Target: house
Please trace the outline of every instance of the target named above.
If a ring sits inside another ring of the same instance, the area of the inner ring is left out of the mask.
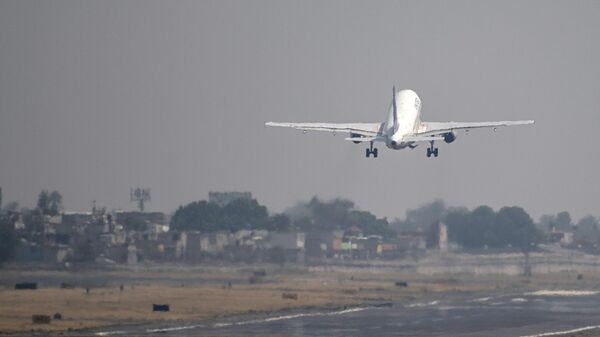
[[[551,232],[547,234],[547,240],[549,243],[553,243],[558,244],[562,246],[568,246],[574,243],[574,233],[569,231],[560,231],[553,228]]]
[[[271,232],[269,234],[268,245],[273,253],[280,253],[283,255],[280,261],[285,261],[303,263],[305,255],[305,245],[306,237],[305,233],[299,232]]]
[[[116,211],[114,214],[114,220],[116,223],[121,225],[128,231],[132,230],[137,231],[145,231],[149,228],[155,225],[165,226],[167,223],[165,214],[161,212],[150,212],[128,211]]]

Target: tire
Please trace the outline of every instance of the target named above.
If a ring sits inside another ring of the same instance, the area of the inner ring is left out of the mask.
[[[430,148],[427,148],[427,157],[431,157],[432,152]]]
[[[375,158],[379,157],[378,156],[378,149],[374,149],[373,152],[374,159]]]
[[[370,154],[370,150],[368,149],[366,149],[366,158],[369,158]]]
[[[435,148],[433,153],[435,157],[438,157],[438,148]]]

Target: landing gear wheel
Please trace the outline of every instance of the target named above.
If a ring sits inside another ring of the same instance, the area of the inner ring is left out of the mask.
[[[433,155],[434,157],[438,157],[439,150],[437,149],[439,148],[434,148],[434,141],[430,141],[430,146],[431,147],[427,148],[427,156],[428,158],[432,156]]]
[[[370,148],[367,148],[366,151],[366,157],[369,158],[371,154],[372,154],[374,158],[377,158],[378,154],[378,150],[377,148],[373,148],[373,142],[370,142]]]

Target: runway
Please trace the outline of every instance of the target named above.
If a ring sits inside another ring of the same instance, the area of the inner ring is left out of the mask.
[[[451,298],[406,304],[393,303],[383,306],[372,306],[332,310],[320,310],[288,313],[263,317],[251,316],[206,323],[186,323],[163,326],[118,328],[92,332],[95,336],[126,335],[197,336],[518,336],[536,337],[569,335],[586,336],[600,336],[600,293],[593,291],[540,290],[526,293],[484,297],[456,296]]]

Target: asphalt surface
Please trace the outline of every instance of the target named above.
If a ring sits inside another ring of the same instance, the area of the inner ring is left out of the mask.
[[[451,299],[407,304],[391,304],[387,306],[283,313],[269,316],[250,316],[214,322],[190,322],[159,326],[144,326],[116,328],[90,332],[91,335],[102,336],[114,335],[141,336],[155,335],[176,337],[181,336],[541,336],[600,336],[600,292],[572,292],[550,291],[546,292],[499,295],[488,297],[457,296]]]

